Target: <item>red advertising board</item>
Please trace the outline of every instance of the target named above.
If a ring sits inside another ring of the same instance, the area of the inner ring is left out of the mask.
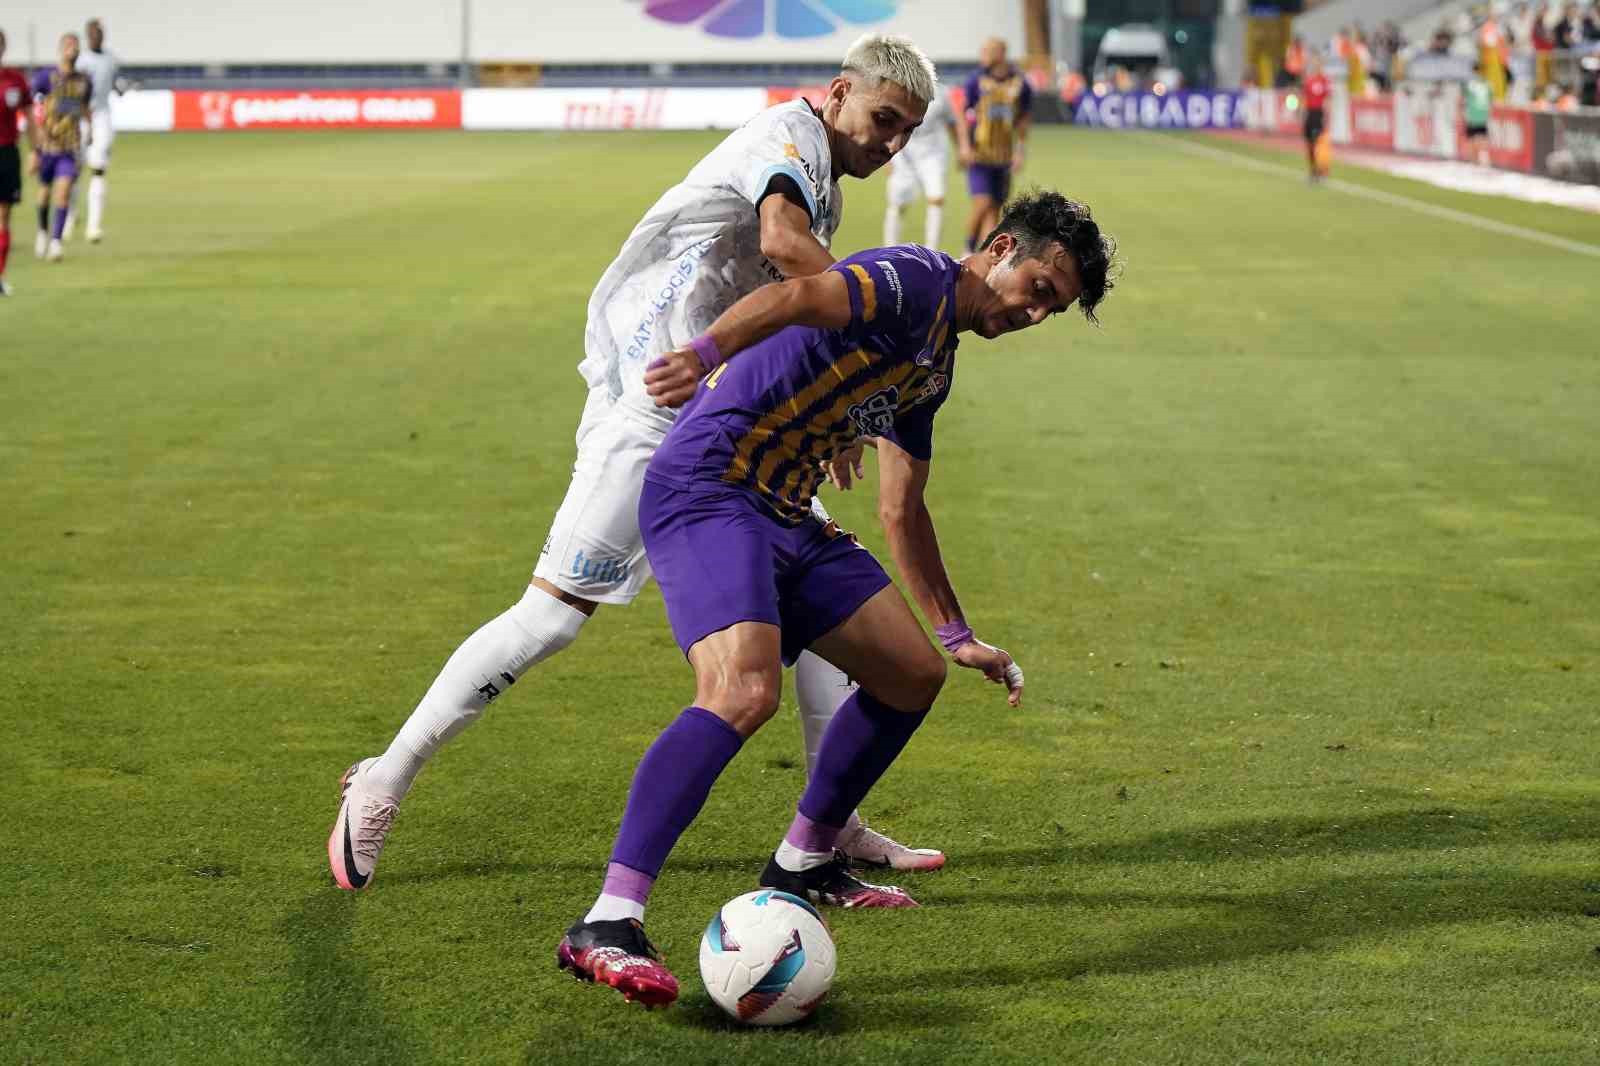
[[[174,130],[319,129],[461,128],[461,94],[457,90],[319,91],[296,92],[274,91],[182,91],[174,94]]]
[[[1351,143],[1356,146],[1390,152],[1395,151],[1395,112],[1393,98],[1388,95],[1372,98],[1357,98],[1350,101],[1350,115]]]
[[[1531,172],[1535,169],[1534,134],[1534,117],[1532,111],[1496,105],[1491,110],[1488,132],[1490,161],[1497,168]]]

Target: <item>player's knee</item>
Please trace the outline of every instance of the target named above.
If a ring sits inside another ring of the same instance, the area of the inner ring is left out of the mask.
[[[781,672],[775,667],[763,667],[718,671],[716,676],[699,680],[698,702],[729,722],[744,736],[749,736],[771,719],[778,709],[781,695]]]
[[[898,710],[908,712],[921,711],[931,707],[939,695],[947,675],[947,666],[943,657],[930,645],[903,664],[891,690],[877,695],[879,699]]]

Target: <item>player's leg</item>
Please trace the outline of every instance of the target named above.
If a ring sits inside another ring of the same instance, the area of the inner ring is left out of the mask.
[[[51,189],[51,201],[53,208],[51,219],[50,240],[46,256],[48,261],[60,261],[64,255],[62,239],[70,203],[71,194],[76,175],[76,168],[67,165],[69,161],[64,160],[62,165],[57,169]]]
[[[422,768],[442,747],[480,717],[488,705],[534,666],[570,646],[598,603],[627,604],[650,578],[637,523],[637,500],[643,472],[660,436],[622,417],[603,388],[592,391],[578,434],[578,456],[568,493],[554,521],[533,580],[519,601],[474,632],[451,656],[382,756],[360,761],[347,772],[340,810],[328,842],[330,865],[339,886],[352,889],[366,886],[384,845],[393,816],[368,831],[362,811],[399,805]]]
[[[710,496],[646,483],[640,498],[640,522],[676,642],[685,650],[696,676],[696,699],[658,736],[636,767],[601,892],[585,916],[568,929],[557,950],[558,965],[581,979],[605,983],[649,1004],[672,1002],[678,985],[642,932],[644,908],[655,881],[677,840],[700,812],[717,778],[749,737],[776,712],[781,684],[778,592],[774,579],[774,523],[741,497],[728,494]]]
[[[794,684],[805,749],[808,778],[815,771],[818,752],[828,725],[839,708],[855,691],[857,687],[844,672],[809,650],[801,654],[794,666]],[[936,849],[908,847],[868,825],[857,810],[847,820],[836,846],[854,861],[868,865],[905,870],[929,870],[943,867],[946,856]]]
[[[39,169],[36,175],[38,184],[36,196],[37,210],[37,224],[34,248],[36,257],[44,258],[48,252],[50,237],[50,213],[54,166],[54,157],[40,154],[39,159]]]
[[[926,198],[926,209],[924,227],[924,245],[937,250],[941,241],[943,208],[946,191],[946,159],[937,155],[933,155],[919,162],[919,179]]]
[[[900,889],[862,883],[850,874],[847,860],[835,850],[850,815],[920,723],[943,681],[944,659],[930,648],[917,622],[875,558],[848,538],[814,523],[815,533],[783,586],[784,656],[792,660],[807,646],[862,685],[842,702],[828,724],[796,815],[762,877],[762,884],[823,903],[852,907],[887,907],[915,905]]]
[[[10,219],[12,203],[11,194],[0,188],[0,297],[11,295],[4,279],[10,248]],[[4,185],[5,177],[0,174],[0,185]]]
[[[891,162],[887,191],[887,203],[884,224],[884,246],[891,246],[901,243],[901,224],[906,208],[917,196],[917,186],[915,170],[903,155]]]
[[[92,243],[97,242],[103,238],[103,221],[107,189],[107,178],[111,149],[115,134],[109,115],[96,111],[92,120],[92,137],[86,153],[86,161],[91,173],[86,196],[87,202],[86,239]]]
[[[968,168],[968,183],[971,202],[966,239],[966,247],[969,252],[974,250],[992,228],[989,219],[998,209],[995,185],[997,168],[981,164],[976,164]]]

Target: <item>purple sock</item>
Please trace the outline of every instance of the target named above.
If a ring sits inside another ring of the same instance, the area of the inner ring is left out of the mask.
[[[613,861],[608,867],[602,890],[603,894],[628,899],[641,904],[646,903],[655,878]]]
[[[59,240],[63,236],[68,209],[61,207],[57,207],[54,212],[51,225],[51,238]]]
[[[727,723],[708,710],[690,706],[662,732],[644,755],[636,770],[610,861],[654,880],[679,837],[700,812],[717,777],[741,748],[744,739]]]
[[[832,852],[843,826],[825,825],[797,812],[785,836],[786,842],[800,851],[813,853]]]
[[[901,712],[884,704],[859,688],[840,706],[827,727],[817,757],[816,766],[798,805],[798,814],[814,826],[840,828],[899,754],[929,712]],[[808,826],[801,826],[800,839],[822,839],[821,835],[807,838]],[[802,846],[797,838],[787,838],[803,850],[822,850]]]

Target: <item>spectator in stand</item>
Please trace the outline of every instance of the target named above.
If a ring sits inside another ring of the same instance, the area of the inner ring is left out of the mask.
[[[1561,17],[1556,23],[1553,30],[1554,48],[1559,51],[1567,51],[1573,49],[1579,41],[1581,34],[1581,24],[1579,18],[1577,4],[1568,2]]]
[[[1600,43],[1600,7],[1591,7],[1584,16],[1582,27],[1583,31],[1582,36],[1585,44]]]
[[[1303,37],[1296,34],[1293,38],[1286,51],[1283,64],[1283,70],[1289,84],[1298,86],[1305,76],[1307,59],[1307,50]]]
[[[1488,83],[1493,100],[1498,103],[1505,99],[1507,87],[1507,76],[1505,38],[1497,18],[1492,10],[1478,29],[1479,56],[1474,69],[1482,79]]]
[[[1386,21],[1375,32],[1371,43],[1372,65],[1370,75],[1382,91],[1387,92],[1393,88],[1393,67],[1396,58],[1404,47],[1404,42],[1397,25],[1392,21]]]
[[[1552,67],[1552,52],[1555,46],[1551,25],[1554,15],[1549,3],[1541,2],[1536,10],[1531,29],[1532,45],[1534,52],[1533,99],[1537,101],[1550,83]]]

